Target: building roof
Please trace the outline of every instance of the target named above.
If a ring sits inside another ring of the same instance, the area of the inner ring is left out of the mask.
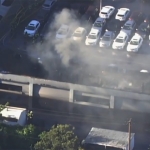
[[[128,144],[128,137],[130,135],[126,132],[124,132],[112,130],[97,128],[95,128],[93,127],[84,141],[85,144],[93,144],[98,145],[111,147],[124,149],[122,148],[125,148]],[[134,133],[131,134],[131,140],[134,136]]]
[[[11,107],[6,107],[8,108],[4,108],[1,112],[2,116],[8,118],[12,118],[19,119],[22,112],[26,110],[25,108]]]

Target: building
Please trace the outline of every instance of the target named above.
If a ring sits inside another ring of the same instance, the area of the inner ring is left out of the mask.
[[[17,125],[24,126],[26,124],[27,110],[23,108],[11,107],[7,107],[3,109],[0,113],[2,116],[0,119],[2,123],[9,125]]]
[[[96,150],[96,148],[105,149],[114,149],[112,150],[117,149],[128,150],[128,143],[129,137],[129,133],[125,132],[118,131],[105,129],[98,128],[94,128],[94,126],[89,133],[88,135],[83,142],[84,146],[85,144],[85,149],[87,146],[87,149],[93,149],[90,147],[95,147],[94,149]],[[134,146],[134,135],[136,134],[132,133],[131,134],[131,139],[130,143],[131,141],[130,149],[133,150]]]

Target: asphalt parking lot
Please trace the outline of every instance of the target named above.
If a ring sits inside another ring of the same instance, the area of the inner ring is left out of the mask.
[[[4,66],[1,66],[1,68],[12,72],[12,73],[28,75],[44,78],[49,78],[54,80],[65,81],[68,79],[68,82],[74,80],[70,77],[68,77],[68,73],[77,78],[78,72],[83,72],[82,76],[93,74],[100,74],[103,70],[105,68],[109,67],[118,68],[118,70],[122,70],[124,72],[133,71],[150,70],[149,61],[150,54],[149,45],[148,46],[149,41],[145,39],[142,49],[138,53],[134,54],[130,54],[125,51],[127,50],[119,51],[114,51],[111,49],[103,50],[98,47],[85,47],[84,43],[78,47],[78,50],[72,52],[69,48],[68,44],[56,45],[51,47],[51,42],[55,37],[55,30],[52,28],[54,19],[56,19],[54,15],[61,11],[64,8],[70,8],[74,9],[73,6],[75,7],[75,3],[71,5],[67,2],[62,2],[57,3],[55,7],[52,11],[47,22],[44,27],[41,31],[42,34],[46,35],[49,44],[43,43],[42,45],[39,43],[26,42],[23,35],[23,31],[26,24],[22,27],[17,30],[16,37],[12,40],[9,35],[4,37],[1,43],[2,47],[8,52],[3,52],[7,56],[2,58]],[[119,0],[115,1],[111,0],[103,0],[103,6],[108,5],[114,6],[117,9],[122,7],[126,7],[131,9],[131,11],[139,10],[145,13],[147,13],[150,7],[150,6],[144,4],[139,1],[141,0],[134,0],[133,2],[129,3],[123,0]],[[45,72],[39,75],[41,71],[36,71],[31,67],[35,65],[28,65],[33,64],[32,57],[29,57],[29,55],[42,58],[44,60],[41,67]],[[12,46],[17,52],[21,53],[24,58],[17,61],[12,56],[11,52]],[[8,54],[13,59],[7,68],[5,62]],[[83,6],[87,8],[90,4],[86,3],[78,3],[76,7]],[[69,59],[75,59],[75,63],[71,64]],[[95,5],[99,5],[98,0]],[[58,49],[57,52],[54,49],[54,47]],[[17,65],[14,65],[13,61],[17,63]],[[19,65],[21,67],[16,67]],[[59,78],[61,74],[61,79]],[[77,22],[80,23],[80,20]]]

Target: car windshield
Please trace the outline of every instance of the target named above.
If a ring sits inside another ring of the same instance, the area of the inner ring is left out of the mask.
[[[120,14],[117,15],[120,17],[124,17],[124,15]]]
[[[58,34],[63,35],[65,35],[67,31],[63,29],[60,29],[58,32]]]
[[[142,26],[141,28],[140,26],[140,30],[144,32],[146,32],[147,28],[146,30],[146,27]]]
[[[98,22],[100,23],[94,23],[94,27],[102,27],[102,22]]]
[[[131,26],[124,25],[123,28],[123,29],[127,30],[131,30]]]
[[[117,38],[115,41],[115,42],[122,43],[123,43],[123,39],[121,39]]]
[[[26,28],[28,30],[35,30],[35,27],[33,26],[28,25]]]
[[[80,33],[74,33],[73,36],[76,37],[82,37],[82,34]]]
[[[46,7],[50,7],[50,5],[49,4],[45,4],[42,6]]]
[[[130,44],[133,45],[138,45],[140,43],[137,41],[131,41]]]
[[[104,15],[108,14],[105,12],[101,12],[101,14],[106,14]]]
[[[96,39],[98,37],[95,35],[89,35],[88,38],[91,39]]]
[[[102,36],[102,41],[109,41],[110,39],[111,38],[107,36],[107,38],[105,35],[103,38]]]

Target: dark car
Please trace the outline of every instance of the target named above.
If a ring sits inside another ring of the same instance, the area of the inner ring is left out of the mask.
[[[119,32],[121,29],[122,24],[123,26],[122,22],[116,19],[112,19],[114,20],[110,20],[107,25],[106,28],[108,31]]]
[[[83,24],[87,23],[91,23],[94,22],[99,14],[99,12],[97,8],[95,6],[91,5],[92,6],[89,6],[87,10],[83,16],[81,18],[81,23],[85,23]]]
[[[141,23],[141,24],[138,28],[136,32],[137,33],[143,37],[143,38],[147,38],[145,37],[149,36],[150,32],[150,27],[149,23],[145,22]]]
[[[146,17],[144,13],[136,11],[137,12],[134,12],[130,15],[129,20],[134,20],[135,21],[137,25],[139,25],[143,22]]]
[[[146,17],[144,21],[145,22],[149,23],[150,25],[150,15],[146,16]]]

